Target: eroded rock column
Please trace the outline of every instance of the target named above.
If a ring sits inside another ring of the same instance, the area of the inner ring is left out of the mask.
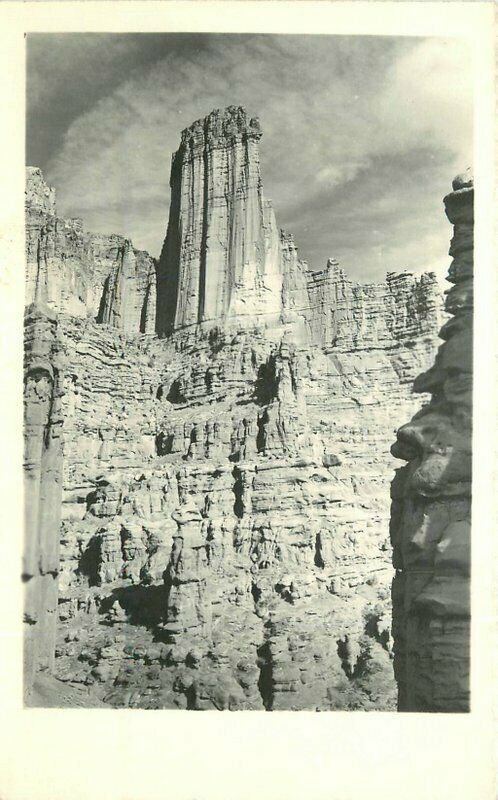
[[[400,711],[460,712],[469,710],[471,472],[472,466],[472,333],[473,311],[473,179],[467,173],[453,180],[453,192],[444,198],[446,214],[455,227],[449,253],[453,258],[447,278],[454,286],[447,292],[445,309],[452,315],[439,332],[443,341],[433,367],[418,377],[414,385],[415,392],[431,393],[433,399],[399,430],[391,452],[409,463],[398,471],[392,485],[391,534],[396,572],[393,587],[393,630],[395,646],[395,673],[398,686],[398,707]]]
[[[282,283],[279,236],[271,203],[263,198],[258,146],[262,134],[258,119],[248,118],[244,108],[231,106],[223,110],[216,110],[183,131],[179,149],[173,156],[171,174],[171,203],[167,234],[159,264],[158,279],[158,332],[162,333],[200,322],[237,316],[247,317],[280,313]]]
[[[57,323],[55,317],[45,315],[33,305],[27,308],[25,320],[25,372],[24,385],[25,423],[24,430],[25,442],[24,465],[25,489],[25,540],[23,564],[23,577],[25,584],[25,605],[24,612],[25,634],[25,691],[29,695],[37,671],[43,669],[52,671],[55,655],[57,596],[57,582],[59,566],[59,534],[61,511],[62,438],[61,392],[59,376],[60,356],[57,339]]]

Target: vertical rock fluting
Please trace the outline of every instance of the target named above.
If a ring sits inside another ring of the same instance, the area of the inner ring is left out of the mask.
[[[393,626],[395,653],[395,671],[399,692],[398,706],[401,711],[461,712],[469,710],[471,474],[472,462],[472,340],[473,304],[473,180],[467,173],[453,180],[453,192],[444,198],[446,215],[455,228],[449,252],[453,258],[447,278],[454,286],[447,292],[446,309],[452,316],[439,332],[443,341],[433,367],[415,379],[415,392],[430,392],[433,398],[408,424],[399,429],[392,453],[410,463],[399,470],[392,486],[391,534],[396,572],[393,588]]]
[[[129,334],[155,332],[156,263],[147,252],[134,249],[129,240],[117,235],[94,234],[86,232],[80,219],[65,219],[57,216],[54,190],[46,184],[39,168],[27,167],[25,200],[26,216],[26,304],[40,303],[51,311],[84,318],[89,317],[118,328]]]
[[[383,347],[391,347],[393,342],[419,339],[426,335],[431,336],[441,320],[440,291],[435,273],[424,273],[418,278],[410,273],[388,273],[385,281],[373,284],[359,284],[350,280],[337,261],[330,258],[325,269],[315,272],[308,271],[309,308],[304,312],[312,339],[326,349],[352,350]]]
[[[159,265],[158,280],[158,331],[163,334],[188,325],[210,320],[280,313],[281,276],[278,232],[272,207],[262,194],[258,145],[262,134],[258,120],[248,118],[244,108],[231,106],[224,110],[217,110],[183,131],[179,150],[173,156],[171,172],[171,206],[167,233]]]
[[[24,647],[26,696],[29,696],[36,673],[40,670],[52,671],[54,665],[57,609],[57,579],[59,568],[59,537],[61,513],[62,475],[62,427],[60,366],[61,356],[55,317],[45,314],[32,305],[27,309],[25,319],[24,409],[25,542],[23,564],[23,577],[25,585],[25,605],[24,609],[25,639]]]
[[[131,335],[138,332],[145,333],[155,333],[155,275],[152,262],[146,266],[146,273],[141,276],[138,264],[137,253],[127,239],[123,246],[119,248],[116,260],[111,271],[104,284],[99,321],[121,330],[126,334]]]

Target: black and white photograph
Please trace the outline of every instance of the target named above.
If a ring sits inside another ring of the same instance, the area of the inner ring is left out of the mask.
[[[163,30],[27,29],[25,34],[23,291],[22,510],[19,627],[22,644],[22,713],[74,711],[91,721],[96,709],[118,727],[125,710],[150,723],[166,711],[170,736],[177,720],[234,719],[288,718],[290,726],[314,719],[387,719],[470,723],[482,701],[474,696],[474,535],[486,537],[473,509],[474,281],[474,173],[478,145],[475,40],[449,34],[324,32],[193,29],[164,25]],[[309,789],[309,800],[348,800],[353,794],[327,794]],[[295,797],[270,789],[241,797]],[[171,791],[171,800],[204,800],[204,796]],[[66,800],[90,797],[68,791]]]
[[[27,38],[26,313],[26,677],[28,703],[161,709],[466,711],[469,707],[469,608],[471,475],[473,208],[471,63],[465,43],[436,38],[248,35],[165,35],[33,34]]]

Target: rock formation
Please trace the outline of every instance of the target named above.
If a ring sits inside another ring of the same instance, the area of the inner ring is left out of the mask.
[[[389,709],[395,704],[390,617],[391,552],[388,540],[390,445],[395,428],[417,409],[411,382],[433,360],[442,309],[434,276],[389,275],[381,285],[352,284],[333,261],[318,275],[300,260],[291,235],[277,232],[271,207],[262,193],[258,153],[259,123],[232,106],[186,129],[172,163],[170,219],[158,270],[156,320],[152,311],[154,296],[147,259],[118,237],[99,237],[100,251],[89,233],[68,238],[68,223],[55,217],[53,195],[32,171],[28,198],[28,281],[33,289],[55,276],[81,276],[78,313],[59,280],[58,337],[66,365],[61,375],[64,451],[59,580],[59,620],[54,674],[68,684],[90,686],[97,700],[116,707],[213,709]],[[47,237],[51,243],[50,273],[34,253],[46,251]],[[142,335],[155,327],[159,336]]]
[[[272,206],[263,196],[260,170],[258,142],[262,135],[258,119],[248,119],[244,108],[231,106],[223,111],[217,110],[183,131],[179,150],[173,156],[171,172],[171,207],[166,239],[160,261],[158,277],[159,300],[158,328],[160,332],[168,332],[195,323],[237,317],[239,326],[242,318],[280,313],[282,281],[279,260],[279,237]]]
[[[155,262],[146,252],[134,250],[130,241],[116,235],[108,236],[84,232],[81,219],[62,219],[56,215],[55,191],[46,185],[39,169],[28,166],[26,189],[26,304],[41,303],[53,311],[69,314],[73,316],[94,318],[130,333],[153,333],[155,325]],[[125,308],[121,306],[125,297]]]
[[[415,380],[414,391],[431,394],[431,399],[398,433],[392,453],[410,463],[398,471],[392,487],[391,533],[396,573],[393,589],[393,623],[396,677],[399,689],[398,707],[402,711],[469,711],[470,625],[470,548],[472,449],[472,335],[473,309],[473,180],[466,174],[453,180],[453,191],[444,200],[447,217],[455,227],[449,253],[453,258],[447,278],[454,285],[446,294],[446,311],[452,315],[439,332],[443,341],[433,366]]]
[[[34,306],[27,306],[25,318],[24,396],[25,475],[25,548],[23,562],[23,578],[25,585],[24,621],[25,625],[25,688],[29,695],[37,671],[44,668],[52,670],[54,665],[57,611],[57,582],[59,567],[59,532],[61,515],[62,477],[62,432],[63,420],[61,412],[61,355],[57,332],[57,320],[48,311],[44,313]]]

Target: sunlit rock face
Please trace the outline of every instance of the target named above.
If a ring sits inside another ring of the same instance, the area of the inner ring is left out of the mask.
[[[431,399],[410,421],[399,429],[396,442],[392,449],[394,455],[407,461],[407,466],[399,470],[392,487],[391,532],[396,572],[393,590],[395,669],[399,690],[399,709],[405,711],[469,711],[470,629],[470,548],[472,453],[473,194],[473,178],[465,173],[453,181],[453,192],[444,198],[446,215],[455,228],[449,252],[453,258],[447,278],[453,286],[446,293],[446,310],[451,316],[439,332],[443,341],[432,367],[417,377],[413,390],[431,395]]]
[[[244,317],[252,318],[280,314],[282,281],[279,254],[279,236],[271,203],[263,197],[260,169],[258,142],[262,135],[258,119],[249,119],[244,108],[232,106],[222,111],[217,110],[183,131],[179,149],[173,156],[171,172],[171,207],[167,234],[159,266],[159,302],[158,325],[160,332],[168,332],[199,322],[237,317],[240,324]]]
[[[443,308],[434,276],[389,275],[381,284],[355,285],[333,261],[317,275],[300,259],[292,235],[278,231],[261,186],[258,150],[261,127],[242,108],[214,112],[185,131],[173,160],[170,220],[158,271],[157,314],[146,313],[147,327],[135,326],[141,284],[137,253],[127,245],[96,286],[95,319],[59,309],[57,337],[66,363],[60,374],[64,428],[63,483],[60,538],[58,625],[55,675],[88,691],[88,703],[103,702],[114,707],[277,710],[394,709],[396,700],[390,627],[391,548],[388,540],[389,484],[395,461],[388,452],[395,430],[416,411],[420,398],[412,396],[412,380],[434,360]],[[143,335],[152,323],[159,336]]]
[[[62,441],[63,420],[61,410],[61,353],[57,333],[57,322],[52,314],[29,305],[25,313],[24,398],[24,452],[25,546],[22,569],[24,586],[24,621],[25,641],[24,656],[26,697],[30,695],[37,672],[42,669],[53,670],[55,653],[57,609],[57,576],[59,568],[59,533],[61,518],[62,475],[63,452]]]
[[[105,322],[131,334],[154,332],[156,283],[155,262],[147,252],[133,249],[130,241],[116,235],[92,234],[84,231],[81,219],[62,219],[56,212],[55,191],[46,184],[39,169],[28,166],[26,185],[26,277],[25,290],[26,304],[39,303],[47,306],[51,311]]]

